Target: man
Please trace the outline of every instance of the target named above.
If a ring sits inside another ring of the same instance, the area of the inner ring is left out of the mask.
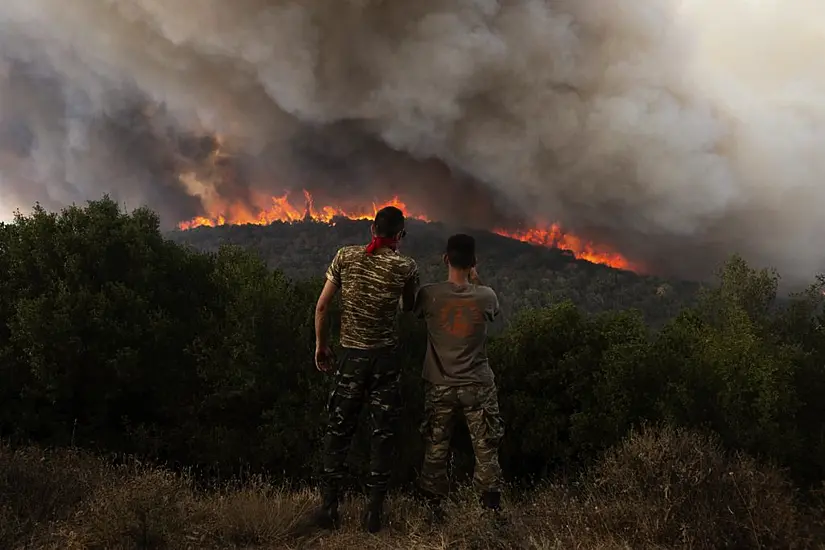
[[[493,321],[499,313],[499,304],[495,291],[481,283],[476,272],[475,239],[468,235],[460,234],[449,237],[444,261],[448,268],[447,281],[423,286],[418,293],[415,306],[416,314],[426,319],[428,342],[423,369],[425,384],[425,418],[422,428],[425,444],[425,454],[418,488],[432,505],[436,520],[443,517],[442,505],[448,491],[447,463],[454,423],[460,414],[465,418],[471,437],[475,455],[474,483],[480,492],[483,508],[500,510],[501,472],[498,457],[498,450],[504,429],[499,410],[495,380],[486,355],[487,323]]]
[[[397,253],[398,244],[405,235],[405,217],[396,207],[386,207],[377,212],[371,228],[372,239],[368,246],[349,246],[339,249],[326,273],[326,282],[317,303],[315,317],[316,344],[315,363],[320,372],[333,371],[333,355],[329,347],[327,319],[330,306],[337,291],[341,290],[341,311],[340,344],[343,349],[335,373],[335,383],[328,402],[329,418],[324,440],[323,472],[322,479],[323,503],[315,518],[324,527],[337,528],[339,524],[338,501],[345,470],[344,465],[363,404],[368,404],[372,430],[369,481],[370,497],[365,521],[367,529],[373,533],[381,530],[381,514],[392,467],[392,447],[400,405],[400,369],[396,356],[397,334],[396,315],[400,300],[404,310],[411,310],[419,282],[417,266],[413,259]]]

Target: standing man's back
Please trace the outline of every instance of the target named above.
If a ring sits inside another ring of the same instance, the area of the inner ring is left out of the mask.
[[[447,281],[422,287],[417,296],[415,310],[426,321],[428,336],[427,350],[422,374],[425,381],[425,418],[423,426],[425,453],[419,487],[432,503],[437,514],[441,515],[441,506],[449,488],[447,465],[454,424],[459,415],[465,418],[472,439],[476,462],[474,474],[475,485],[482,494],[484,508],[499,510],[502,477],[497,453],[504,430],[499,410],[495,380],[486,354],[487,324],[499,315],[499,303],[494,291],[480,283],[476,271],[475,241],[470,235],[455,235],[449,239],[444,259],[449,271]]]
[[[326,278],[341,289],[341,322],[340,345],[345,348],[356,349],[371,349],[396,346],[397,341],[397,315],[399,300],[408,284],[418,271],[413,259],[388,249],[367,255],[364,246],[348,246],[340,249],[326,272]]]
[[[488,361],[486,346],[487,340],[487,323],[493,321],[499,311],[498,299],[494,291],[489,287],[476,284],[458,284],[448,281],[423,286],[419,292],[419,308],[427,322],[428,341],[422,377],[431,384],[455,386],[494,383],[494,376]]]
[[[411,309],[418,286],[418,268],[412,259],[396,252],[398,244],[405,234],[403,213],[395,207],[386,207],[378,212],[372,227],[372,239],[369,245],[343,247],[337,252],[326,273],[326,283],[318,300],[315,319],[316,343],[315,361],[318,369],[324,372],[335,371],[335,384],[328,401],[329,418],[325,434],[322,480],[324,502],[315,517],[322,526],[337,527],[339,522],[338,503],[345,470],[345,462],[363,405],[367,403],[372,428],[369,485],[370,495],[366,523],[369,531],[375,532],[381,529],[381,514],[392,467],[392,447],[400,405],[400,367],[397,357],[397,331],[396,318],[400,299],[406,309]],[[329,344],[327,318],[332,299],[339,289],[342,293],[340,343],[343,351],[335,366]]]

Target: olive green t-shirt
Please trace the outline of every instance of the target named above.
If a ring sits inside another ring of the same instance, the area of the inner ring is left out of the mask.
[[[486,347],[487,337],[487,323],[492,321],[499,315],[499,302],[496,294],[490,287],[470,284],[459,286],[449,281],[421,286],[415,304],[415,313],[426,321],[428,340],[422,375],[425,380],[437,385],[461,385],[494,383],[494,376],[489,364]]]
[[[405,288],[409,285],[414,293],[419,283],[418,269],[414,260],[390,249],[379,250],[374,255],[366,255],[365,246],[348,246],[339,249],[326,272],[326,278],[341,288],[341,316],[340,345],[347,348],[372,349],[395,346],[397,342],[397,313]]]

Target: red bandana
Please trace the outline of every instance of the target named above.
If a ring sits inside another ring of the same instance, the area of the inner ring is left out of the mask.
[[[370,243],[366,247],[366,255],[373,255],[378,249],[383,248],[391,248],[394,252],[397,248],[398,242],[398,238],[384,237],[373,237]]]

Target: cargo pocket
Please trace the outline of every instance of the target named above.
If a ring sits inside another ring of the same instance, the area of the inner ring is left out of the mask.
[[[339,387],[345,375],[345,368],[349,354],[348,350],[345,349],[337,359],[334,373],[332,386],[327,397],[325,410],[328,416],[332,413],[335,400],[339,392]]]
[[[439,415],[435,414],[430,417],[428,424],[429,437],[432,443],[437,444],[443,444],[449,440],[450,436],[450,431],[449,426],[451,418],[449,415],[445,414]]]
[[[420,430],[422,435],[426,441],[434,445],[439,445],[449,440],[451,434],[452,410],[449,408],[434,402],[429,401],[425,404],[424,417]]]
[[[499,447],[504,436],[504,423],[500,413],[497,396],[497,393],[494,389],[490,394],[486,396],[482,404],[482,412],[486,430],[486,442],[492,447]]]

